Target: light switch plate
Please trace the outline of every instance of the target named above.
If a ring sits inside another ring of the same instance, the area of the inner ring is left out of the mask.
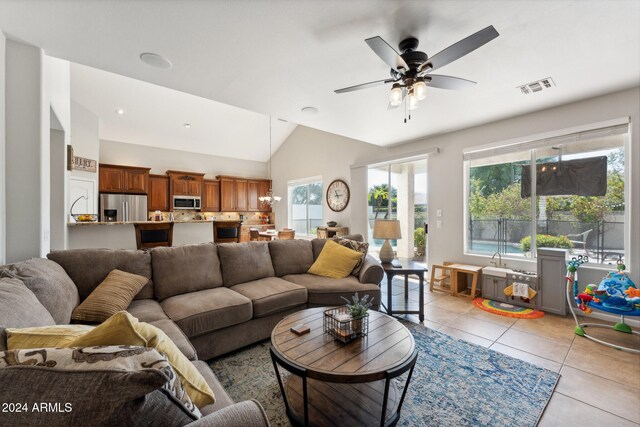
[[[441,220],[437,220],[436,223],[436,227],[438,228],[442,228],[442,222]]]
[[[442,217],[442,211],[441,209],[437,209],[436,213],[437,217]]]

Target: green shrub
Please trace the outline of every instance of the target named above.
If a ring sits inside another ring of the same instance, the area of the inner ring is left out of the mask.
[[[543,234],[538,234],[536,237],[536,243],[537,247],[564,248],[569,249],[573,248],[573,245],[569,239],[565,236],[555,236]],[[531,236],[526,236],[520,241],[521,247],[523,252],[528,252],[531,248]]]
[[[424,227],[414,229],[414,244],[416,256],[423,256],[425,253],[426,240],[426,236]]]

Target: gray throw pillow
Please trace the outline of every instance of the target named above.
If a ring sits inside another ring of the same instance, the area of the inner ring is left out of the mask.
[[[0,277],[0,350],[6,350],[6,339],[5,328],[18,328],[55,325],[55,321],[45,307],[41,304],[33,293],[26,287],[22,281],[16,278]],[[3,400],[7,402],[11,400]]]
[[[33,292],[40,302],[49,312],[57,324],[68,324],[71,318],[71,314],[76,306],[79,304],[79,296],[77,287],[62,267],[58,264],[50,260],[42,258],[34,258],[23,262],[15,263],[9,270],[9,274],[21,280],[25,285],[29,289]]]

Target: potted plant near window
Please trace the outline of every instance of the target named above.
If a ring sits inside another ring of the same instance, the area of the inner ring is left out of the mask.
[[[341,297],[347,302],[346,306],[352,319],[351,324],[352,330],[357,334],[362,334],[366,335],[367,331],[363,329],[363,319],[368,316],[368,312],[373,304],[374,298],[371,298],[367,293],[361,300],[359,297],[357,291],[350,302],[347,298]]]

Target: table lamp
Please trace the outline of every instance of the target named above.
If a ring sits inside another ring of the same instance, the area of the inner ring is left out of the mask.
[[[391,245],[388,239],[401,239],[401,232],[399,220],[375,220],[374,224],[373,235],[374,239],[386,239],[380,250],[379,255],[380,262],[389,263],[394,259],[394,253]]]

